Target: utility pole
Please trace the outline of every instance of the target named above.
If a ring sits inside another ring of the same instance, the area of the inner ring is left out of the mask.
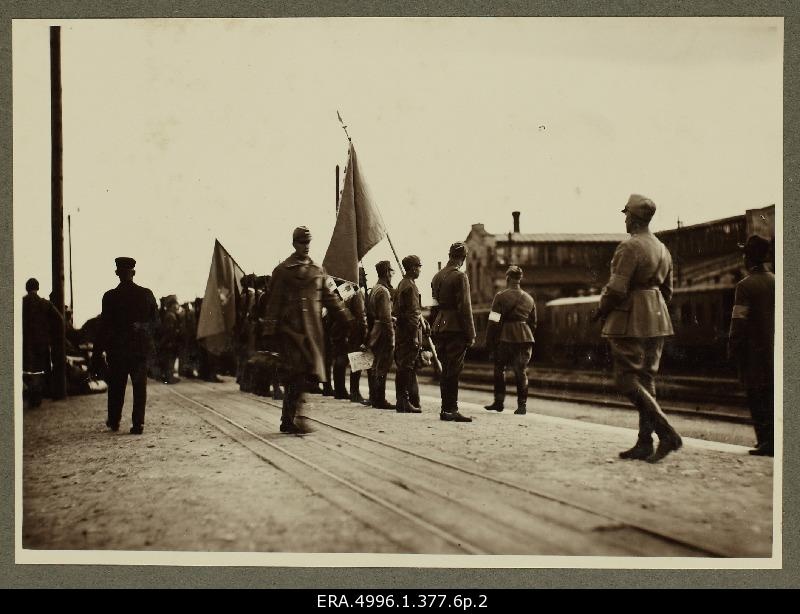
[[[72,254],[71,243],[71,215],[67,215],[68,227],[68,238],[69,260],[69,274],[70,296],[70,311],[74,320],[74,302],[73,279]]]
[[[338,217],[339,203],[340,178],[340,169],[339,165],[336,165],[335,172],[336,195],[335,202],[335,210]]]
[[[50,26],[51,112],[51,230],[52,252],[52,302],[61,315],[61,321],[55,332],[51,355],[53,366],[51,386],[51,395],[54,400],[64,399],[66,395],[66,372],[64,298],[63,200],[63,151],[62,128],[61,52],[60,26]]]

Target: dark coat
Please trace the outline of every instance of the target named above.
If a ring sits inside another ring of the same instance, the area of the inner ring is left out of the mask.
[[[392,315],[392,289],[378,281],[371,291],[367,303],[367,310],[368,316],[372,323],[367,342],[368,347],[372,350],[375,358],[373,368],[381,374],[387,373],[391,365],[395,342],[395,330]]]
[[[131,281],[123,281],[115,288],[105,293],[102,300],[102,310],[94,350],[98,354],[103,351],[111,355],[126,356],[143,360],[152,351],[153,337],[160,324],[157,302],[151,290],[137,285]]]
[[[447,265],[435,274],[432,280],[432,293],[436,314],[432,330],[434,336],[443,333],[462,333],[466,341],[471,343],[476,337],[471,304],[469,282],[466,274],[453,265]]]
[[[22,298],[22,329],[23,349],[23,371],[32,372],[48,371],[50,367],[50,347],[54,332],[62,320],[61,315],[51,302],[35,294],[29,294]]]
[[[773,381],[774,365],[775,305],[775,276],[759,267],[737,284],[729,334],[729,354],[738,366],[740,378],[747,387],[770,385]]]

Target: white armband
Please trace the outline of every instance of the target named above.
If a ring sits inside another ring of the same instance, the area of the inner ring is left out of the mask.
[[[501,318],[502,317],[500,313],[494,311],[490,311],[488,318],[489,322],[500,322]]]

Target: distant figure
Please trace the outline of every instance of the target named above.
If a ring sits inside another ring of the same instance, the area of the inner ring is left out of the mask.
[[[471,418],[460,414],[458,406],[459,376],[462,370],[467,349],[474,344],[476,336],[472,312],[469,282],[466,273],[460,270],[466,259],[467,249],[464,243],[458,242],[451,245],[449,252],[449,260],[446,266],[436,273],[432,281],[433,308],[436,313],[433,328],[433,337],[442,367],[440,386],[442,404],[441,408],[440,419],[445,421],[472,422]]]
[[[48,386],[52,368],[51,361],[51,349],[53,333],[60,323],[62,316],[51,302],[38,295],[39,283],[35,278],[27,279],[25,287],[28,294],[22,298],[23,380],[27,390],[28,401],[31,408],[41,405],[43,395]]]
[[[740,378],[745,387],[757,441],[756,448],[748,452],[753,455],[774,457],[774,358],[775,278],[773,273],[766,271],[764,264],[767,260],[770,249],[770,242],[758,235],[751,235],[742,247],[744,260],[749,274],[737,284],[729,337],[729,355],[737,364]]]
[[[158,353],[161,381],[166,384],[174,384],[180,381],[174,374],[175,362],[180,351],[182,332],[182,324],[179,317],[180,306],[176,295],[169,295],[163,299],[164,303],[164,308],[161,318]]]
[[[302,396],[307,375],[315,375],[321,380],[325,380],[324,355],[324,341],[322,328],[321,311],[322,305],[340,321],[351,321],[352,317],[343,304],[326,283],[326,276],[322,268],[314,263],[308,256],[311,234],[307,227],[299,227],[294,230],[292,239],[295,252],[275,268],[272,274],[272,290],[266,309],[264,333],[267,337],[276,336],[286,374],[286,390],[283,402],[280,431],[286,433],[302,433],[305,429],[295,423],[296,412]]]
[[[393,289],[391,285],[391,280],[394,272],[389,261],[381,261],[376,264],[376,270],[379,280],[371,290],[367,304],[368,319],[371,323],[367,344],[374,356],[373,367],[369,370],[370,386],[369,404],[376,409],[395,409],[395,405],[388,402],[386,398],[386,379],[391,366],[395,344],[395,329],[392,315]]]
[[[633,194],[624,208],[626,231],[632,236],[619,244],[612,259],[610,280],[602,292],[598,309],[593,319],[604,319],[602,335],[608,339],[614,361],[615,380],[620,390],[639,411],[639,435],[634,447],[619,454],[620,458],[646,460],[652,463],[657,462],[682,446],[682,439],[669,423],[656,400],[655,380],[666,337],[674,333],[667,306],[672,296],[672,261],[669,251],[650,231],[649,224],[657,208],[651,199]],[[654,431],[659,437],[658,447],[654,452],[652,436]]]
[[[519,266],[511,265],[506,272],[507,288],[497,293],[494,297],[489,316],[486,335],[486,348],[493,354],[494,366],[494,403],[484,408],[490,411],[502,412],[504,408],[505,390],[505,370],[509,367],[514,371],[517,395],[517,408],[514,414],[525,415],[527,410],[528,385],[527,368],[532,356],[534,336],[537,324],[537,314],[534,298],[520,287],[523,271]]]
[[[128,377],[130,375],[133,391],[132,434],[142,434],[145,418],[147,375],[147,357],[152,348],[152,338],[159,325],[158,305],[152,291],[133,283],[136,261],[132,258],[120,257],[115,259],[116,273],[120,280],[119,286],[103,294],[100,321],[92,359],[94,372],[98,372],[102,353],[106,353],[108,364],[108,415],[106,426],[113,431],[118,432]]]
[[[359,393],[360,371],[350,373],[350,392],[345,385],[347,367],[349,363],[348,353],[358,351],[362,349],[367,336],[367,320],[365,310],[364,294],[361,288],[355,284],[339,278],[334,278],[340,298],[353,316],[355,320],[353,324],[342,325],[334,321],[331,328],[331,347],[333,359],[332,369],[334,388],[334,398],[339,399],[345,399],[361,404],[364,400]]]
[[[420,258],[415,255],[408,255],[401,261],[406,274],[399,284],[395,296],[393,309],[397,321],[395,359],[397,368],[396,389],[397,404],[396,411],[400,413],[421,413],[418,385],[416,385],[416,370],[423,342],[423,335],[429,331],[429,325],[422,315],[421,296],[415,280],[419,278],[422,266]]]

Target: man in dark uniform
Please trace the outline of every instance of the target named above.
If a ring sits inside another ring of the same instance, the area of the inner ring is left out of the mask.
[[[170,295],[163,298],[164,310],[161,316],[161,321],[158,352],[161,381],[166,384],[174,384],[180,381],[174,374],[174,367],[180,348],[182,327],[179,316],[180,306],[176,295]]]
[[[333,278],[336,284],[336,290],[343,302],[355,319],[354,325],[343,326],[334,321],[331,330],[331,348],[334,359],[332,367],[334,386],[334,397],[338,399],[348,399],[354,402],[364,402],[359,391],[360,371],[350,373],[350,393],[345,386],[346,372],[349,362],[348,353],[358,351],[362,348],[367,336],[367,322],[363,292],[357,285],[339,278]]]
[[[774,453],[774,350],[775,284],[774,274],[766,270],[764,264],[767,260],[770,249],[770,242],[757,235],[751,235],[742,247],[748,275],[737,284],[729,334],[729,356],[736,362],[740,378],[746,389],[748,404],[750,409],[757,442],[755,449],[748,451],[753,455],[773,457]]]
[[[372,407],[379,409],[395,409],[395,405],[390,403],[386,399],[386,378],[390,369],[395,345],[395,331],[392,313],[393,289],[391,285],[391,280],[394,272],[389,261],[381,261],[376,264],[376,271],[379,277],[378,281],[371,291],[367,303],[367,309],[368,317],[372,322],[367,344],[374,356],[373,366],[369,374],[371,384],[369,401]]]
[[[43,394],[51,372],[51,345],[52,333],[60,324],[62,316],[51,302],[38,295],[39,283],[35,278],[27,279],[26,286],[27,295],[22,299],[23,380],[28,392],[29,407],[38,407],[41,403]]]
[[[460,270],[466,259],[467,249],[464,243],[458,242],[451,245],[449,252],[449,260],[446,266],[436,273],[432,281],[433,310],[435,314],[433,329],[433,338],[442,366],[442,375],[440,379],[440,386],[442,403],[440,420],[471,423],[472,419],[461,414],[458,409],[458,380],[463,367],[467,349],[474,344],[476,336],[472,312],[469,283],[466,273]]]
[[[537,325],[537,315],[534,298],[519,287],[524,272],[519,266],[511,265],[506,272],[507,288],[497,293],[494,298],[488,319],[486,338],[486,347],[494,356],[494,403],[484,408],[490,411],[502,412],[504,408],[505,390],[505,371],[509,366],[513,370],[516,382],[517,398],[517,408],[515,414],[526,414],[526,407],[528,392],[527,366],[532,356],[534,338],[533,334]]]
[[[152,345],[152,337],[159,324],[157,303],[152,292],[133,283],[135,260],[127,257],[115,258],[117,268],[116,273],[120,280],[119,286],[105,293],[102,299],[102,311],[92,359],[98,365],[104,351],[108,361],[108,418],[106,424],[112,431],[118,431],[128,376],[130,375],[133,389],[132,434],[142,434],[145,417],[147,374],[146,359]],[[92,370],[97,371],[97,365]]]
[[[415,255],[408,255],[401,261],[406,274],[398,286],[393,307],[396,320],[396,339],[395,360],[397,368],[396,389],[397,402],[396,411],[402,413],[422,413],[419,405],[418,386],[414,395],[417,362],[419,358],[424,334],[428,325],[422,314],[421,297],[415,280],[419,278],[422,266],[420,258]]]
[[[321,313],[322,305],[340,321],[351,321],[352,317],[341,301],[325,283],[326,276],[323,269],[314,263],[308,256],[311,234],[307,227],[297,227],[293,233],[293,245],[295,252],[275,268],[272,274],[272,290],[266,309],[264,333],[267,337],[276,337],[286,373],[286,392],[284,396],[280,430],[285,433],[301,433],[305,430],[295,423],[296,410],[301,400],[307,375],[313,375],[325,381],[324,346]]]
[[[667,306],[672,296],[672,261],[669,251],[650,231],[649,224],[656,210],[653,200],[633,193],[624,207],[626,231],[632,236],[618,245],[612,258],[610,280],[603,290],[595,318],[604,320],[602,335],[608,339],[614,361],[615,380],[619,389],[639,411],[639,432],[637,442],[633,448],[620,453],[621,458],[657,462],[682,446],[682,439],[669,423],[656,399],[655,378],[666,338],[674,333]],[[658,448],[653,452],[652,432],[657,433],[659,440]]]

